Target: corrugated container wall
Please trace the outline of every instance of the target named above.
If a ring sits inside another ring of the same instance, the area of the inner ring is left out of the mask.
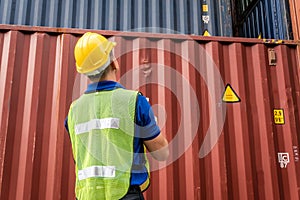
[[[300,39],[300,1],[294,0],[289,0],[290,4],[290,11],[292,22],[293,26],[292,24],[294,39],[299,41]],[[300,57],[300,52],[299,55]]]
[[[264,38],[281,39],[293,39],[289,4],[287,0],[246,0],[242,1],[236,0],[131,0],[54,0],[49,1],[45,0],[0,0],[0,24],[10,24],[36,26],[94,29],[99,30],[136,31],[164,33],[172,33],[202,35],[208,31],[209,34],[215,36],[230,36],[250,37],[257,38],[259,35]],[[290,0],[290,4],[292,7],[296,0]]]
[[[56,0],[33,0],[0,0],[0,24],[11,24],[37,26],[58,27],[77,28],[103,30],[136,31],[164,33],[173,33],[202,35],[207,29],[210,34],[216,36],[232,36],[232,28],[230,0],[149,0]]]
[[[235,25],[237,29],[238,36],[252,38],[257,38],[259,37],[263,38],[284,39],[293,40],[292,28],[292,24],[290,16],[289,2],[286,0],[246,0],[242,1],[236,0],[236,12],[237,16]]]
[[[200,37],[188,37],[169,34],[165,35],[101,31],[105,35],[115,35],[112,39],[118,43],[114,52],[121,66],[119,81],[128,88],[140,90],[145,96],[149,97],[162,132],[170,142],[170,157],[166,162],[158,163],[152,160],[151,185],[145,195],[146,199],[217,199],[299,199],[300,175],[299,147],[300,141],[300,87],[299,83],[300,71],[297,61],[296,44],[290,43],[277,45],[264,43],[257,39]],[[23,199],[65,200],[74,199],[74,187],[75,175],[69,137],[63,126],[71,101],[78,97],[86,88],[87,80],[76,73],[73,52],[74,45],[84,30],[57,29],[8,26],[0,25],[0,200]]]

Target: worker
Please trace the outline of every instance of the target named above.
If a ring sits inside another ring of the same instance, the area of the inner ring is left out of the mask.
[[[87,76],[91,81],[84,94],[71,104],[68,115],[65,121],[65,126],[70,136],[75,164],[76,179],[75,190],[77,200],[96,200],[101,199],[118,200],[118,199],[127,200],[144,199],[142,192],[147,189],[149,182],[149,165],[145,152],[146,148],[154,158],[161,161],[167,159],[169,154],[167,139],[161,133],[154,116],[151,106],[143,95],[139,92],[125,89],[121,84],[117,82],[117,74],[119,70],[119,65],[113,54],[113,49],[116,43],[109,40],[100,34],[87,32],[78,41],[75,47],[74,53],[76,62],[76,68],[78,72]]]

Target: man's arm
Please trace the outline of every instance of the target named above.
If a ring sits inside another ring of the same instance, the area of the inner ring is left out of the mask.
[[[161,134],[158,135],[158,136],[151,140],[145,140],[144,143],[147,149],[156,160],[162,161],[167,160],[167,159],[169,155],[168,142],[165,137]]]
[[[169,154],[168,143],[168,142],[164,136],[160,133],[160,130],[155,120],[154,114],[150,104],[149,103],[145,97],[140,94],[139,94],[138,98],[137,107],[137,116],[136,114],[137,127],[139,134],[136,136],[142,138],[143,142],[147,149],[156,160],[162,161],[167,159]]]

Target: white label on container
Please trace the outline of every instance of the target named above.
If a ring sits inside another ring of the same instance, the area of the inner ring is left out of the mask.
[[[278,153],[278,162],[280,163],[280,167],[282,168],[286,168],[288,163],[290,162],[289,155],[289,153]]]

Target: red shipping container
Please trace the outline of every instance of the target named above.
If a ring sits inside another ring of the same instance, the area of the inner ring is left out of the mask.
[[[297,54],[297,43],[292,41],[284,41],[281,45],[256,39],[209,37],[118,32],[112,31],[97,31],[117,41],[115,52],[121,67],[120,82],[130,89],[137,89],[150,99],[159,124],[170,143],[171,156],[166,162],[158,163],[152,160],[151,185],[145,196],[147,200],[154,199],[299,199],[300,175],[299,147],[300,139],[300,69]],[[84,91],[88,81],[76,73],[73,51],[76,42],[85,30],[10,26],[0,24],[0,181],[0,200],[21,199],[74,199],[74,183],[75,179],[74,164],[68,135],[64,128],[64,121],[71,102]]]

